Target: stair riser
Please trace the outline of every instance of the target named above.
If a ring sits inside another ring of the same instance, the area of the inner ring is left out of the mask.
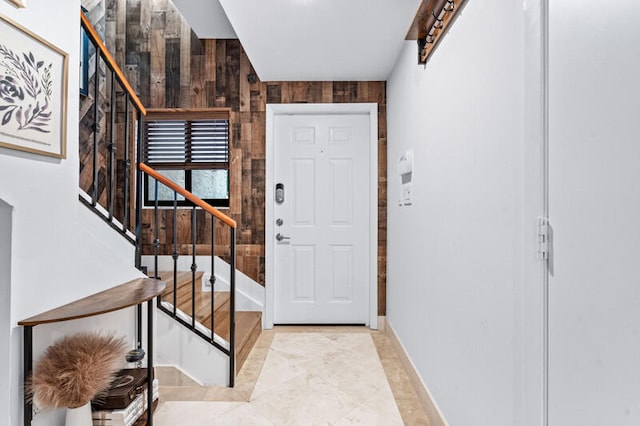
[[[262,329],[261,313],[238,311],[236,315],[236,371],[239,371],[258,337]],[[229,342],[230,306],[230,297],[228,292],[221,292],[215,291],[213,295],[214,311],[214,333]],[[177,308],[186,314],[192,316],[192,301],[193,287],[190,273],[180,273],[178,277],[176,300]],[[198,322],[210,330],[212,326],[211,321],[212,316],[211,309],[211,293],[202,291],[202,286],[197,282],[195,287],[196,307],[196,313],[195,317]],[[173,273],[160,273],[164,277],[170,277],[171,284],[161,299],[173,304]]]

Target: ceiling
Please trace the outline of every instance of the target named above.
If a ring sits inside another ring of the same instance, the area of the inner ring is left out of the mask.
[[[234,39],[238,38],[221,5],[218,0],[172,0],[183,16],[200,39]]]
[[[182,13],[200,38],[233,38],[228,31],[221,36],[215,34],[215,28],[224,29],[226,24],[216,24],[225,13],[231,29],[240,40],[261,80],[266,81],[352,81],[387,80],[403,44],[405,36],[421,0],[173,0]]]

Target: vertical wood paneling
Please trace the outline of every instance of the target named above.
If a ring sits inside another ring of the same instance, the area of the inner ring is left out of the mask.
[[[166,72],[165,63],[166,62],[164,30],[164,25],[166,17],[166,13],[162,11],[153,10],[151,24],[150,52],[149,53],[151,61],[151,71],[149,75],[150,81],[150,98],[141,98],[141,100],[147,107],[164,107],[165,103],[165,76]],[[143,95],[138,89],[139,95]]]
[[[164,89],[165,95],[165,105],[167,108],[174,107],[180,107],[180,94],[181,90],[180,77],[181,72],[180,39],[178,38],[169,38],[165,40],[165,85]]]
[[[107,34],[107,39],[118,40],[122,38],[127,51],[126,58],[132,60],[132,73],[136,73],[137,90],[145,106],[152,108],[173,107],[228,107],[232,109],[233,128],[230,164],[231,181],[229,214],[238,222],[238,269],[259,282],[264,283],[265,155],[265,112],[267,103],[319,103],[374,102],[379,104],[378,152],[379,156],[379,235],[378,248],[379,314],[385,314],[386,272],[386,87],[384,82],[260,82],[247,56],[238,40],[199,40],[169,0],[106,0],[108,6],[113,7],[107,14],[120,20],[126,12],[126,28],[122,22],[106,27],[116,33]],[[168,255],[171,251],[171,218],[168,210],[160,219],[161,238],[167,236],[160,248]],[[178,225],[190,239],[190,212],[181,212]],[[152,226],[145,226],[145,243],[142,250],[151,253]],[[197,251],[203,254],[210,252],[207,236],[199,237]],[[216,231],[220,242],[228,242],[228,232],[216,224]],[[181,253],[188,253],[192,249],[186,240],[180,241]],[[221,245],[216,253],[225,257],[228,250]],[[145,212],[146,220],[150,219],[150,212]]]

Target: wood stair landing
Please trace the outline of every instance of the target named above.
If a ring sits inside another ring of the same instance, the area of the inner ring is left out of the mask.
[[[235,319],[236,371],[239,372],[262,330],[261,312],[245,311],[236,311]],[[230,296],[228,292],[216,292],[214,294],[213,320],[215,334],[228,341],[230,336],[229,325]],[[202,282],[203,272],[196,272],[195,288],[196,300],[195,319],[210,330],[212,321],[211,292],[202,291]],[[192,281],[192,273],[188,271],[178,271],[177,276],[176,307],[186,314],[192,316],[192,303],[191,299]],[[173,271],[159,271],[159,278],[167,284],[166,288],[161,297],[161,301],[173,304],[174,292]]]

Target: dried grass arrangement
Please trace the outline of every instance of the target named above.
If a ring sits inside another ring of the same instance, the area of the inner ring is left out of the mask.
[[[35,365],[32,377],[27,389],[36,405],[40,408],[52,408],[63,407],[76,408],[84,405],[106,390],[122,366],[127,349],[126,338],[98,333],[79,333],[64,337],[48,347],[42,356]]]

